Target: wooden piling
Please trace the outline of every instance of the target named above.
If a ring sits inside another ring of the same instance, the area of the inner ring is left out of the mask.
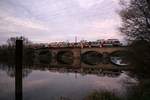
[[[23,40],[16,40],[16,45],[15,56],[16,54],[15,61],[16,66],[15,69],[15,100],[22,100],[22,67],[23,53]]]

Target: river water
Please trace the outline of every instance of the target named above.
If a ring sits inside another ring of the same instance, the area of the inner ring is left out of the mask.
[[[86,73],[70,71],[63,69],[55,70],[57,69],[46,68],[42,68],[42,66],[39,68],[34,68],[36,67],[35,65],[33,69],[32,67],[27,67],[23,69],[23,100],[60,100],[60,97],[66,98],[70,98],[67,100],[82,100],[88,95],[94,91],[106,91],[113,92],[117,95],[122,97],[126,96],[128,92],[128,88],[129,88],[133,85],[137,85],[137,81],[136,78],[129,76],[128,73],[123,71],[116,75],[114,72],[108,72],[104,74],[102,71],[100,74],[88,73],[90,74]],[[1,64],[0,67],[0,100],[15,100],[15,87],[14,68],[11,66]]]

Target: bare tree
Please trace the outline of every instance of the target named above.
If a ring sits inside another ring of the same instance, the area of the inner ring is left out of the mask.
[[[127,36],[127,39],[130,40],[142,39],[143,41],[143,39],[147,41],[150,41],[150,0],[130,0],[130,3],[129,4],[121,3],[122,7],[122,9],[119,14],[120,14],[122,21],[122,26],[120,27],[120,31]]]
[[[28,40],[28,38],[22,36],[20,37],[10,37],[7,41],[8,45],[11,46],[15,46],[15,43],[17,39],[19,39],[23,40],[23,44],[26,45],[32,44],[30,43],[32,42]]]
[[[132,53],[133,54],[129,55],[131,59],[129,60],[131,61],[133,65],[132,66],[136,69],[134,70],[138,76],[149,77],[150,77],[150,57],[150,21],[150,0],[130,0],[130,2],[129,3],[121,2],[122,8],[122,9],[119,14],[120,14],[122,21],[122,26],[120,27],[120,31],[124,34],[125,34],[129,42],[130,41],[131,41],[131,45],[129,46],[130,51],[132,51]]]

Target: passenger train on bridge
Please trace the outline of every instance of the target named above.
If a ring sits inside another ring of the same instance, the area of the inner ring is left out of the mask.
[[[122,46],[122,43],[117,39],[110,39],[106,40],[100,39],[102,40],[93,41],[89,41],[83,40],[79,42],[70,42],[72,43],[68,42],[57,42],[51,43],[47,46],[50,47],[82,47],[80,48],[89,47],[100,47],[98,48],[103,47],[115,47],[119,46],[117,47]]]

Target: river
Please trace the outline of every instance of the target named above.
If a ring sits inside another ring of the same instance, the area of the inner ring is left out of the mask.
[[[113,92],[117,95],[121,97],[126,97],[128,90],[131,86],[136,85],[138,82],[136,78],[128,75],[128,72],[122,71],[118,73],[120,74],[114,74],[117,72],[100,72],[99,74],[89,73],[84,73],[82,70],[78,71],[67,70],[65,69],[46,68],[41,66],[41,67],[34,68],[30,67],[25,67],[23,70],[23,100],[60,100],[61,97],[66,98],[68,99],[66,100],[83,100],[86,96],[94,91],[106,91]],[[15,86],[14,69],[15,68],[10,65],[2,64],[0,64],[0,100],[15,100]]]

